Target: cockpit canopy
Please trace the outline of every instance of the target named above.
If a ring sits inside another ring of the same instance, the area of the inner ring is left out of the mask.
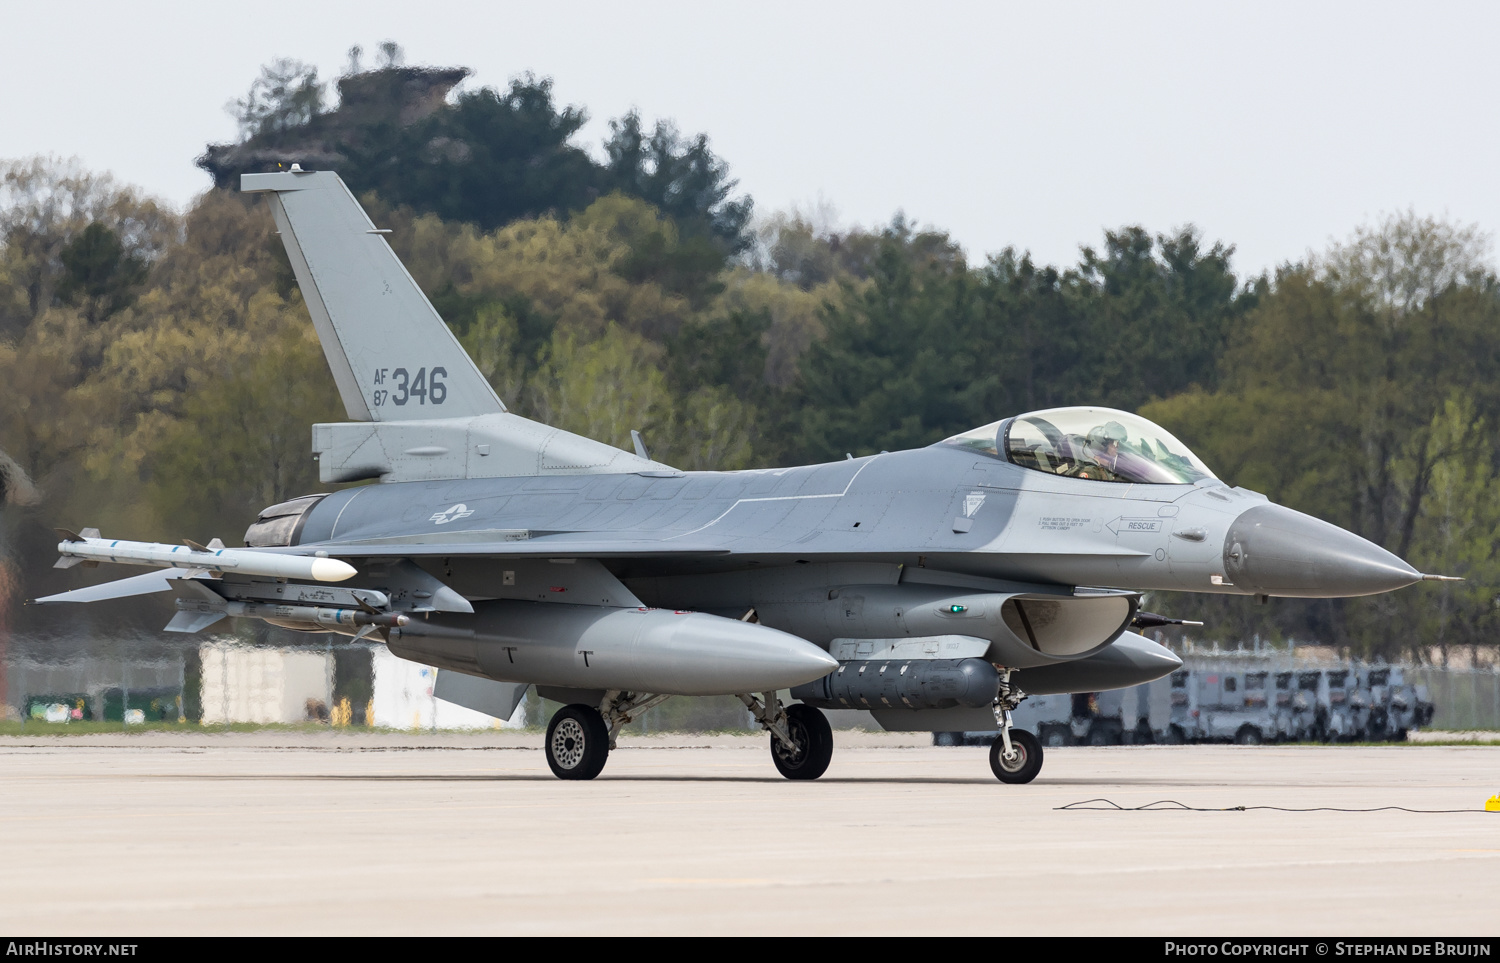
[[[1033,412],[1006,419],[947,439],[941,443],[1001,457],[1028,469],[1093,480],[1145,484],[1189,484],[1215,475],[1180,441],[1160,427],[1136,415],[1108,408],[1070,407]]]

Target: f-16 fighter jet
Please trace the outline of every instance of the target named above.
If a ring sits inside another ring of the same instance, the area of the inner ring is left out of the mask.
[[[557,777],[586,780],[600,774],[622,726],[668,697],[735,694],[769,735],[773,765],[788,779],[817,779],[829,765],[835,741],[823,709],[865,709],[890,731],[998,730],[990,765],[1002,783],[1029,783],[1043,765],[1042,746],[1010,718],[1025,695],[1100,690],[1151,681],[1180,666],[1174,654],[1128,629],[1166,621],[1138,610],[1146,589],[1309,598],[1386,593],[1425,578],[1405,562],[1359,536],[1224,483],[1170,432],[1128,412],[1079,406],[1014,415],[926,447],[798,468],[688,473],[651,459],[637,436],[633,453],[509,413],[335,172],[292,171],[243,175],[242,190],[266,195],[350,420],[311,427],[323,483],[380,482],[302,497],[262,510],[238,548],[111,541],[90,530],[63,533],[60,565],[109,561],[157,566],[157,572],[49,597],[46,601],[90,601],[165,590],[178,596],[170,631],[197,632],[225,617],[257,618],[293,629],[380,638],[397,656],[438,667],[437,697],[507,718],[529,688],[563,705],[546,728],[545,755]]]

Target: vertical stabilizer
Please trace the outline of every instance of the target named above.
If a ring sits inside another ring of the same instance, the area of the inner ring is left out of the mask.
[[[294,171],[242,175],[243,192],[269,192],[275,220],[350,419],[358,421],[388,422],[480,416],[505,412],[505,407],[336,173]]]

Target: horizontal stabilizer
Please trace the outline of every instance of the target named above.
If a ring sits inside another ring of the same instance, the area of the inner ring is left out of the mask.
[[[320,480],[332,484],[378,477],[387,482],[532,475],[618,473],[674,470],[669,467],[606,444],[507,413],[464,418],[433,418],[384,423],[322,423],[313,425],[312,446],[319,462]]]
[[[34,601],[40,603],[63,602],[90,602],[163,592],[173,588],[172,581],[189,578],[202,574],[202,570],[175,568],[168,568],[140,575],[39,598]]]

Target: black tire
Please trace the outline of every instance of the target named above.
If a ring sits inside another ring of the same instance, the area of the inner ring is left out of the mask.
[[[548,764],[554,774],[561,779],[586,780],[595,778],[604,768],[609,752],[608,729],[596,708],[581,704],[564,706],[554,714],[548,726],[544,748]]]
[[[831,727],[823,713],[814,707],[799,703],[786,707],[787,728],[796,745],[787,748],[773,734],[771,738],[771,755],[777,770],[786,778],[796,780],[814,780],[824,774],[831,761],[833,742]]]
[[[1045,747],[1062,747],[1072,745],[1074,741],[1073,735],[1068,727],[1060,725],[1049,725],[1040,728],[1040,740]]]
[[[1025,784],[1033,780],[1039,772],[1043,763],[1043,749],[1036,737],[1024,730],[1012,729],[1010,735],[1011,743],[1017,753],[1017,759],[1008,761],[1003,758],[1004,748],[1003,740],[997,739],[990,752],[991,769],[999,780],[1008,784]]]
[[[1261,730],[1253,726],[1246,724],[1241,727],[1237,732],[1235,738],[1236,744],[1243,745],[1259,745],[1263,743],[1264,739]]]
[[[1170,745],[1184,745],[1186,741],[1185,733],[1181,727],[1176,725],[1170,725],[1164,735],[1163,744]]]

